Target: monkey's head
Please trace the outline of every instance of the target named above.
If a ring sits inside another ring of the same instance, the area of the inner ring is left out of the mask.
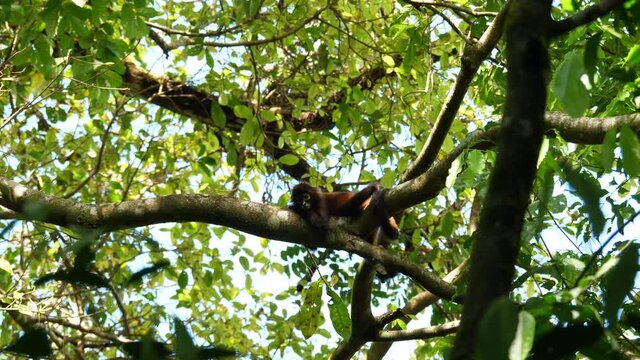
[[[316,200],[317,202],[317,197],[318,189],[306,183],[300,183],[293,188],[291,192],[291,197],[288,208],[300,214],[303,214],[317,207]]]

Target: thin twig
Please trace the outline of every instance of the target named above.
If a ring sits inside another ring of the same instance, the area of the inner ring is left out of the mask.
[[[474,44],[474,41],[466,36],[452,20],[442,12],[432,6],[427,6],[428,10],[429,9],[439,16],[446,22],[447,22],[454,32],[460,36],[467,44],[472,45]]]
[[[289,30],[283,33],[270,38],[257,40],[248,41],[230,42],[232,43],[224,42],[206,41],[202,42],[202,45],[216,47],[228,47],[249,46],[253,46],[265,44],[275,42],[283,39],[288,37],[297,32],[311,22],[318,19],[322,12],[329,8],[329,4],[317,11],[308,18],[297,25],[293,27]]]
[[[581,279],[583,278],[607,245],[628,225],[633,222],[638,215],[640,215],[640,211],[638,211],[613,233],[609,236],[607,240],[594,252],[591,258],[578,277],[574,283],[574,287],[576,287]]]
[[[64,64],[56,76],[51,79],[46,85],[32,100],[28,101],[19,108],[13,111],[5,120],[0,126],[0,130],[4,128],[7,124],[17,117],[20,113],[43,100],[44,100],[43,95],[62,75],[68,65],[70,60],[70,56],[67,56],[66,60]]]
[[[89,173],[85,179],[81,182],[73,189],[62,197],[65,198],[69,198],[75,194],[81,189],[99,172],[101,165],[105,148],[108,141],[108,135],[110,134],[110,130],[115,121],[119,116],[119,111],[123,108],[125,101],[119,106],[118,106],[112,118],[104,132],[102,138],[102,142],[97,158],[96,162],[93,168]]]
[[[498,12],[480,11],[475,11],[466,7],[461,6],[453,3],[446,2],[413,0],[414,1],[408,1],[408,3],[414,6],[435,6],[440,7],[447,8],[465,13],[472,16],[481,17],[494,17],[498,15]]]

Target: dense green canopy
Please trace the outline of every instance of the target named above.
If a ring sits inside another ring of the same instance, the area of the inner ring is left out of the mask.
[[[394,342],[409,341],[397,358],[549,359],[554,358],[638,358],[640,319],[635,278],[638,268],[638,227],[632,223],[639,212],[640,132],[640,0],[605,0],[601,2],[530,0],[488,1],[354,1],[236,0],[226,1],[0,0],[0,347],[10,353],[63,359],[254,358],[348,359],[355,355],[380,360]],[[401,225],[398,241],[364,242],[377,224],[371,210],[359,217],[332,221],[328,230],[317,229],[286,208],[292,186],[304,181],[331,191],[356,190],[374,181],[389,189],[382,201]]]

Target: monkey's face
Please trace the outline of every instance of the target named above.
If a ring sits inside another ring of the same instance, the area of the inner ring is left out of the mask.
[[[305,183],[302,183],[297,185],[292,189],[291,198],[288,208],[300,214],[304,214],[308,212],[313,209],[314,201],[314,192],[315,188]]]
[[[298,213],[303,213],[308,212],[312,208],[311,199],[311,193],[304,191],[295,191],[296,189],[292,193],[291,200],[288,207],[292,210]]]

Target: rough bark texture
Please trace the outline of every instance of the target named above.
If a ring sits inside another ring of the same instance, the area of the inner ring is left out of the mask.
[[[456,340],[452,356],[453,359],[472,359],[477,335],[477,325],[488,307],[494,300],[510,292],[516,259],[518,253],[523,220],[535,174],[536,164],[544,130],[544,117],[549,69],[548,46],[546,34],[550,21],[551,0],[520,0],[512,4],[507,20],[506,34],[507,46],[508,88],[505,111],[501,131],[498,138],[498,152],[495,169],[491,178],[478,229],[476,242],[472,251],[469,281],[462,321]]]
[[[81,233],[101,234],[111,231],[169,222],[199,222],[225,226],[258,236],[313,247],[322,247],[339,250],[344,250],[381,263],[409,276],[426,289],[444,299],[452,299],[456,288],[410,261],[393,254],[381,247],[370,244],[356,235],[347,232],[345,228],[337,226],[339,221],[331,220],[331,230],[324,233],[308,224],[303,218],[288,210],[248,201],[244,201],[228,196],[193,194],[179,194],[146,199],[91,205],[44,194],[0,176],[0,206],[13,211],[16,218],[40,221],[69,228]]]

